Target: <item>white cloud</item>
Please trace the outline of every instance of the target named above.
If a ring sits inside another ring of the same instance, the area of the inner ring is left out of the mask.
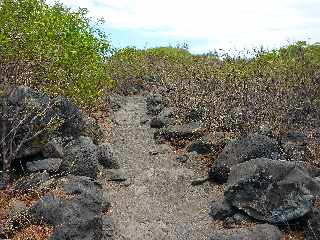
[[[262,45],[272,46],[280,43],[285,44],[287,40],[305,39],[310,38],[315,41],[320,41],[320,35],[317,28],[320,26],[320,15],[316,14],[320,6],[319,0],[223,0],[225,1],[217,0],[163,0],[159,1],[151,0],[64,0],[63,2],[70,6],[79,6],[88,8],[91,15],[97,18],[102,17],[106,20],[106,24],[113,28],[134,30],[147,33],[150,29],[166,39],[174,38],[184,40],[197,40],[208,43],[195,46],[193,50],[199,50],[207,48],[231,47],[235,46],[241,49],[243,46]]]

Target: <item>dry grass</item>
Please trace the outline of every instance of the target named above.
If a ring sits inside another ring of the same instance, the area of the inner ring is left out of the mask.
[[[7,207],[10,201],[10,200],[12,197],[11,195],[4,191],[0,191],[0,221],[5,219],[7,216]]]
[[[304,237],[304,232],[300,230],[288,230],[284,232],[284,235],[283,240],[302,240],[306,239]]]
[[[110,141],[111,140],[112,130],[112,125],[110,121],[109,111],[104,109],[100,110],[96,110],[90,113],[91,114],[91,118],[92,116],[102,128],[104,132],[106,139],[106,141]]]
[[[45,240],[49,238],[53,231],[53,228],[49,226],[44,226],[34,225],[29,226],[29,227],[22,229],[16,233],[12,239],[13,240]]]
[[[314,207],[318,209],[320,209],[320,197],[316,197],[314,204]]]
[[[11,185],[5,190],[0,191],[0,234],[11,236],[15,234],[16,229],[12,225],[12,224],[8,218],[8,209],[10,209],[10,205],[16,200],[21,201],[28,207],[30,207],[43,196],[46,192],[39,192],[29,191],[28,193],[24,194],[14,190]],[[36,240],[48,239],[46,238],[40,237],[45,235],[45,230],[40,229],[44,227],[34,225],[29,227],[31,223],[26,215],[22,215],[17,220],[21,226],[25,226],[24,229],[16,233],[17,238],[15,237],[12,239]],[[33,233],[30,233],[32,229]]]

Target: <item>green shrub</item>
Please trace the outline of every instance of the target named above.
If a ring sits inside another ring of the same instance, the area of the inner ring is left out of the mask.
[[[87,10],[83,9],[73,12],[59,3],[50,6],[42,0],[2,0],[0,3],[0,45],[2,60],[8,63],[17,62],[17,61],[33,65],[34,77],[27,83],[35,87],[39,87],[53,94],[62,94],[71,98],[77,103],[83,106],[93,106],[103,94],[103,89],[111,83],[105,69],[105,62],[110,49],[110,44],[105,34],[99,31],[97,27],[91,25],[90,19],[87,16]]]
[[[171,105],[177,107],[177,115],[182,118],[178,120],[183,122],[183,117],[186,112],[193,110],[199,110],[203,115],[203,121],[210,130],[224,130],[245,133],[259,130],[260,127],[267,126],[275,132],[284,131],[288,128],[313,127],[320,124],[319,114],[320,86],[320,44],[297,43],[275,50],[269,51],[255,50],[256,56],[251,58],[232,57],[225,54],[223,58],[218,58],[216,54],[198,55],[192,55],[185,49],[166,47],[138,50],[134,48],[119,49],[111,58],[107,65],[112,71],[112,78],[117,79],[121,91],[133,83],[146,84],[150,83],[167,87],[167,96]],[[121,85],[124,81],[127,84]]]
[[[129,47],[116,50],[107,62],[107,71],[112,79],[116,82],[118,91],[122,93],[128,94],[134,90],[145,87],[149,84],[160,84],[162,80],[166,78],[167,74],[172,71],[168,69],[178,64],[180,65],[186,62],[192,61],[193,55],[184,48],[174,47],[160,47],[141,50],[134,47]]]

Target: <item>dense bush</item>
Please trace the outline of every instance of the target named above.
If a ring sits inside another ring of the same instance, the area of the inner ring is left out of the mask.
[[[152,48],[143,50],[132,47],[128,47],[122,49],[116,50],[113,55],[109,59],[107,63],[107,70],[111,77],[117,85],[117,90],[122,93],[128,94],[134,91],[144,87],[150,83],[156,84],[161,82],[165,77],[171,71],[170,67],[173,67],[178,64],[181,65],[192,60],[192,55],[185,48],[166,47]]]
[[[122,74],[119,82],[126,81],[126,85],[138,80],[144,83],[157,83],[167,88],[167,96],[173,106],[177,107],[179,116],[183,116],[185,112],[195,110],[200,112],[207,127],[212,130],[225,130],[246,133],[267,127],[278,133],[289,128],[314,127],[319,124],[320,76],[320,44],[309,45],[304,42],[299,42],[277,50],[269,51],[257,50],[254,57],[250,58],[225,56],[219,59],[215,54],[199,55],[191,55],[186,49],[170,48],[159,48],[146,50],[124,49],[117,51],[108,64],[113,67],[113,76],[119,76],[118,72]],[[121,85],[121,89],[125,89],[125,85]]]
[[[6,75],[6,80],[11,79],[46,90],[48,92],[56,94],[61,94],[71,97],[74,101],[83,106],[90,106],[97,102],[103,93],[103,89],[111,83],[105,71],[105,61],[110,49],[109,42],[104,33],[98,30],[98,28],[91,25],[90,19],[86,16],[87,10],[83,9],[73,12],[59,3],[50,6],[43,0],[2,0],[0,3],[0,51],[2,71],[7,70]],[[28,77],[25,76],[28,71]]]

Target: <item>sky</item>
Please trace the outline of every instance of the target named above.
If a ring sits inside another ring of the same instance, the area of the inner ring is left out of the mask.
[[[106,21],[101,27],[110,36],[113,46],[118,47],[135,46],[139,48],[182,44],[187,43],[191,52],[196,53],[202,53],[221,49],[230,50],[236,49],[240,50],[263,46],[267,48],[279,47],[297,41],[320,42],[320,0],[156,0],[59,0],[73,9],[80,7],[87,8],[92,19],[102,18]],[[49,4],[55,0],[48,0]]]

